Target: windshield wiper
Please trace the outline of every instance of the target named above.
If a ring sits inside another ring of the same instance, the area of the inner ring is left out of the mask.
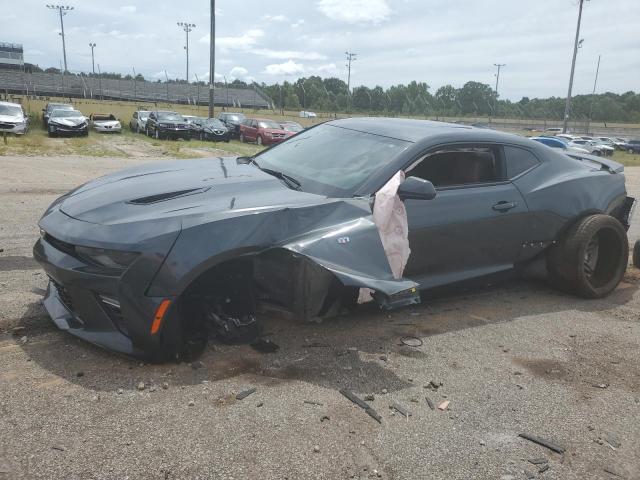
[[[252,162],[256,167],[265,172],[273,176],[282,180],[286,183],[289,188],[299,191],[301,190],[301,183],[296,179],[280,171],[275,170],[263,167],[258,164],[255,159],[252,158]]]

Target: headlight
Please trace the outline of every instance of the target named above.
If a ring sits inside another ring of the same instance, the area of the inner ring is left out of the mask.
[[[90,263],[105,267],[122,269],[128,267],[135,259],[139,254],[136,252],[131,252],[111,250],[79,246],[75,246],[75,251],[78,256],[84,260]]]

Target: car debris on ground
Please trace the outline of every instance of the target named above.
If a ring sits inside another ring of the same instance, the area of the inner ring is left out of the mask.
[[[388,407],[396,411],[402,415],[406,418],[407,418],[413,414],[407,409],[403,406],[396,402],[394,402]]]
[[[236,400],[242,400],[257,391],[258,390],[254,387],[240,392],[235,396]]]
[[[361,399],[348,389],[340,389],[340,393],[348,399],[365,410],[365,412],[379,423],[383,422],[382,421],[382,417],[369,405],[365,401]]]
[[[519,436],[532,442],[536,443],[549,449],[557,453],[561,454],[565,452],[565,448],[545,439],[525,433],[520,433]]]

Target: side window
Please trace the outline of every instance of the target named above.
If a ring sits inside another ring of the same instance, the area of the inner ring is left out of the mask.
[[[428,180],[436,187],[443,187],[460,186],[499,182],[503,180],[503,170],[499,149],[494,147],[470,146],[441,149],[428,155],[405,171],[407,176],[414,176]]]
[[[133,113],[133,118],[136,119],[138,118],[138,113],[136,112]]]
[[[509,146],[504,146],[507,170],[507,178],[512,179],[539,164],[538,160],[530,151],[520,148]]]

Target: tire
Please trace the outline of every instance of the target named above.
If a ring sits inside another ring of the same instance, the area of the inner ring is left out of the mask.
[[[242,132],[241,134],[240,132],[239,136],[239,140],[241,143],[245,143],[245,138]]]
[[[594,155],[599,157],[603,155],[602,154],[600,151],[597,150],[593,152]]]
[[[610,215],[598,214],[585,217],[569,228],[548,254],[547,265],[551,282],[561,289],[585,298],[601,298],[612,292],[618,285],[622,279],[628,265],[629,248],[626,231],[620,222]]]
[[[263,141],[261,136],[259,134],[256,139],[256,142],[258,146],[262,146],[263,145]]]
[[[637,240],[634,245],[633,254],[633,264],[636,268],[640,268],[640,240]]]

